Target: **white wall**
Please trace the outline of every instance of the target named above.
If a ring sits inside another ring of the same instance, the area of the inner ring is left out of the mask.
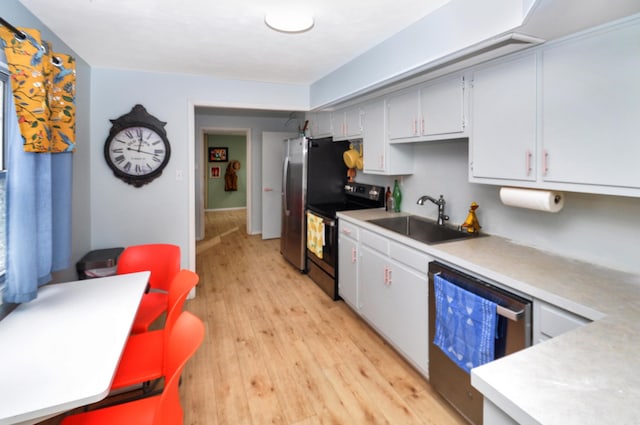
[[[503,206],[499,200],[499,186],[472,184],[467,181],[468,169],[468,144],[465,140],[464,141],[420,143],[414,146],[416,166],[414,175],[403,177],[403,210],[432,219],[437,218],[437,207],[429,202],[420,207],[415,201],[422,195],[436,196],[443,194],[447,203],[446,212],[450,217],[450,224],[460,225],[465,219],[471,202],[476,201],[480,206],[476,212],[483,232],[508,238],[518,243],[539,248],[557,254],[604,266],[640,274],[637,243],[637,219],[640,215],[640,199],[623,197],[570,193],[565,193],[565,205],[562,211],[555,214]],[[371,178],[363,177],[359,181]]]
[[[182,249],[182,267],[189,267],[195,238],[195,230],[190,228],[191,213],[194,209],[194,146],[195,136],[193,105],[199,105],[294,110],[305,110],[308,106],[308,87],[225,80],[200,76],[168,74],[105,69],[93,69],[91,88],[91,130],[90,141],[92,148],[90,162],[91,195],[90,199],[92,222],[91,231],[93,248],[124,246],[143,243],[164,242],[178,244]],[[111,125],[109,121],[129,112],[135,104],[141,104],[153,115],[167,122],[166,129],[172,149],[170,161],[162,176],[142,188],[135,188],[114,177],[104,160],[103,146]],[[182,180],[176,179],[176,173],[181,171],[184,176]]]
[[[521,1],[505,0],[485,0],[481,2],[474,0],[451,0],[451,1],[415,23],[340,67],[311,85],[311,107],[316,108],[341,100],[370,89],[396,80],[400,77],[409,75],[446,56],[480,42],[496,36],[522,24],[528,5]]]

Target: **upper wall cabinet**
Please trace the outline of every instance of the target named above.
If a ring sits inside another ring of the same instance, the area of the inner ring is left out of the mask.
[[[631,187],[640,188],[640,144],[638,140],[638,127],[640,120],[640,19],[621,26],[589,34],[554,45],[542,51],[542,130],[542,178],[547,182],[573,183],[617,187]]]
[[[359,106],[356,106],[334,111],[332,115],[333,140],[343,140],[361,138],[363,130],[362,119],[362,108]]]
[[[432,83],[428,83],[420,88],[421,126],[421,131],[423,136],[444,137],[454,136],[455,137],[463,137],[466,128],[465,117],[465,78],[462,76],[457,76],[452,78],[450,77]]]
[[[388,138],[391,143],[401,143],[466,137],[465,112],[465,78],[461,75],[456,75],[443,78],[387,96],[388,132]]]
[[[403,139],[415,139],[419,134],[418,124],[419,116],[419,90],[412,88],[402,92],[388,96],[387,100],[388,128],[388,139],[394,141],[408,141]]]
[[[316,138],[323,137],[332,136],[331,119],[331,112],[312,112],[307,115],[307,119],[309,120],[308,130],[310,137]]]
[[[412,145],[390,145],[386,137],[386,119],[385,114],[386,110],[384,98],[364,104],[362,108],[363,113],[362,117],[363,121],[363,154],[364,172],[371,174],[396,175],[412,174],[414,165]]]
[[[638,122],[640,116],[640,18],[636,17],[590,30],[540,47],[533,51],[493,62],[474,71],[471,97],[472,113],[470,144],[470,181],[474,182],[580,192],[640,197],[640,143],[636,143]]]
[[[535,163],[537,131],[536,119],[537,77],[537,58],[536,53],[501,61],[476,70],[473,74],[471,99],[473,118],[470,141],[470,172],[471,182],[480,179],[494,179],[528,181],[536,181]]]

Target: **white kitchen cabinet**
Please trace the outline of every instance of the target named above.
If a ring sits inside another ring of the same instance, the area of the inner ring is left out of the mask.
[[[359,303],[362,316],[388,340],[400,353],[427,377],[428,371],[428,279],[426,271],[417,270],[391,258],[388,249],[395,249],[398,254],[403,253],[403,249],[419,257],[423,255],[412,249],[390,241],[382,236],[361,230]],[[428,263],[427,259],[420,267],[426,270]]]
[[[331,117],[331,112],[325,111],[327,112],[322,111],[318,112],[313,112],[307,115],[307,119],[309,120],[308,131],[309,136],[315,138],[332,136]]]
[[[449,76],[426,84],[420,87],[421,135],[423,136],[441,138],[446,137],[462,137],[466,136],[465,107],[465,78],[461,75],[457,75],[453,77]]]
[[[413,138],[420,134],[419,117],[420,112],[419,107],[420,94],[418,89],[414,87],[409,89],[387,97],[388,135],[389,140],[393,140]]]
[[[362,117],[363,129],[363,171],[370,174],[401,175],[412,174],[414,165],[413,154],[413,148],[409,145],[390,145],[386,137],[386,120],[385,99],[379,99],[363,105],[362,109],[363,113]]]
[[[483,400],[483,423],[493,425],[518,425],[518,422],[513,419],[493,403],[485,397]]]
[[[362,110],[360,106],[356,106],[334,111],[332,115],[333,140],[342,140],[353,139],[362,137]]]
[[[640,188],[640,145],[637,141],[638,125],[640,118],[640,22],[630,23],[587,34],[558,43],[543,50],[542,63],[542,165],[542,180],[549,182],[572,183],[614,187]]]
[[[592,322],[590,320],[580,316],[543,301],[535,299],[533,305],[533,340],[534,344],[542,342]]]
[[[339,233],[338,242],[339,246],[338,271],[338,291],[340,296],[353,310],[359,310],[358,295],[358,257],[359,253],[358,236],[358,227],[344,220],[339,220]]]
[[[537,114],[537,57],[536,52],[499,61],[473,71],[471,96],[472,124],[470,140],[470,181],[481,182],[486,179],[514,181],[536,181]]]
[[[590,193],[640,197],[640,168],[636,165],[640,153],[640,144],[634,143],[640,108],[640,80],[637,76],[640,65],[640,19],[634,18],[586,31],[539,47],[533,50],[493,61],[475,68],[472,74],[469,178],[471,182]]]
[[[459,74],[442,78],[398,92],[387,97],[388,138],[391,143],[401,143],[421,141],[440,140],[444,139],[466,137],[465,108],[465,77]]]

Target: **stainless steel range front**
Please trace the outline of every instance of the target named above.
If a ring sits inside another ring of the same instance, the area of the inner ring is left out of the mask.
[[[318,239],[315,246],[307,241],[306,258],[307,271],[310,278],[334,300],[339,300],[337,279],[338,273],[338,223],[337,212],[373,208],[380,208],[384,206],[384,187],[358,183],[347,183],[344,189],[345,197],[344,202],[336,203],[317,203],[309,204],[307,208],[307,226],[311,225],[321,230],[322,234]],[[318,225],[321,220],[322,224]]]

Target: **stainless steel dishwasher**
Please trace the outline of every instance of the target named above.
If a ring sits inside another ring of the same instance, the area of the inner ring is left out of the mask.
[[[437,262],[430,262],[429,267],[429,377],[431,385],[471,423],[478,425],[483,424],[483,397],[470,383],[470,375],[450,359],[434,342],[436,331],[436,306],[434,286],[434,276],[438,274],[449,282],[485,299],[489,300],[497,304],[497,327],[501,331],[496,333],[496,337],[494,350],[496,359],[515,352],[531,345],[532,332],[531,327],[531,301],[510,293],[502,289]]]

